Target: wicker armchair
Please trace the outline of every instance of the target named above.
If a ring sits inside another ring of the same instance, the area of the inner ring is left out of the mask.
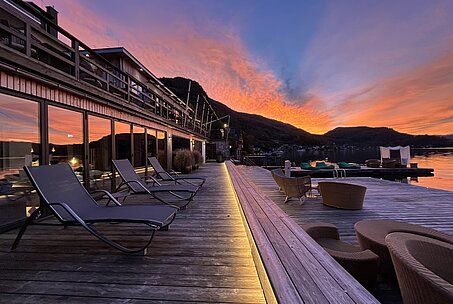
[[[310,224],[302,225],[302,228],[319,244],[344,268],[365,287],[370,288],[375,284],[379,262],[379,257],[369,250],[363,250],[356,246],[340,240],[339,234],[336,226],[326,223],[314,223]]]
[[[280,177],[285,177],[283,170],[280,168],[276,168],[278,169],[271,170],[271,173],[273,178],[277,184],[279,188],[280,191],[284,190],[283,189],[283,179]]]
[[[323,199],[323,203],[328,206],[337,208],[346,209],[362,209],[366,190],[367,188],[363,186],[346,183],[334,182],[319,182],[319,189],[321,193]]]
[[[453,244],[453,236],[427,227],[412,224],[400,221],[381,219],[366,219],[358,222],[354,225],[358,241],[360,246],[363,250],[368,249],[377,254],[380,258],[380,272],[388,275],[391,277],[395,277],[395,272],[388,248],[385,241],[385,237],[392,232],[403,232],[425,236],[445,242]]]
[[[446,303],[453,303],[453,245],[423,236],[405,233],[391,233],[384,239],[389,249],[396,272],[400,288],[404,303]]]
[[[305,200],[307,192],[308,192],[312,189],[311,184],[311,179],[309,176],[299,177],[288,177],[284,176],[282,169],[276,169],[271,171],[273,177],[280,189],[285,193],[286,197],[284,203],[286,203],[292,198],[298,198],[302,204]]]

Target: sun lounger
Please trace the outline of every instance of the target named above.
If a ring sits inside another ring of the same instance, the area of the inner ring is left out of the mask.
[[[41,207],[35,210],[27,219],[19,232],[17,237],[12,246],[12,250],[16,249],[28,225],[37,223],[33,223],[42,213],[42,207],[47,207],[63,226],[80,225],[91,234],[105,243],[125,253],[131,253],[146,252],[146,249],[150,244],[157,229],[167,228],[175,217],[177,211],[176,207],[160,205],[133,205],[123,206],[112,196],[108,203],[113,202],[115,206],[104,205],[106,206],[99,205],[87,191],[79,181],[76,175],[68,164],[57,164],[59,165],[32,167],[23,167],[26,173],[41,198]],[[95,230],[93,224],[101,222],[113,223],[134,223],[143,224],[149,226],[152,230],[149,240],[144,246],[137,249],[128,248],[115,241],[109,239]],[[104,192],[108,195],[108,191]]]
[[[316,162],[316,168],[323,169],[333,169],[335,168],[334,165],[328,165],[324,162]]]
[[[149,157],[148,160],[152,166],[157,177],[163,181],[168,181],[175,182],[175,184],[179,184],[182,182],[184,182],[192,185],[201,187],[205,182],[207,178],[205,177],[193,177],[179,176],[174,170],[170,173],[163,168],[160,163],[156,157]]]
[[[144,181],[135,171],[132,165],[128,159],[124,159],[120,160],[112,160],[112,163],[122,179],[122,183],[117,187],[117,191],[121,190],[125,185],[132,194],[147,194],[163,203],[170,204],[156,194],[161,193],[167,193],[187,202],[180,208],[184,209],[192,200],[199,189],[199,187],[191,185],[162,185],[155,179],[151,177],[146,177]],[[146,179],[152,181],[152,184],[146,182]],[[183,193],[186,196],[182,196]]]
[[[337,163],[340,169],[360,169],[361,167],[361,166],[357,164],[353,164],[346,162],[339,162]]]
[[[303,162],[300,164],[300,168],[306,170],[320,170],[320,168],[314,167],[310,165],[310,163]]]

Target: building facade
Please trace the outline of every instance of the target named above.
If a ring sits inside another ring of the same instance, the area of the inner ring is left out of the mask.
[[[124,48],[92,49],[57,25],[58,12],[49,6],[46,11],[31,3],[13,0],[0,0],[0,230],[8,229],[21,223],[29,213],[40,204],[24,173],[22,166],[50,165],[69,162],[80,180],[90,190],[102,188],[112,190],[115,186],[115,176],[111,164],[112,159],[129,159],[138,171],[148,174],[147,157],[156,156],[165,167],[171,168],[173,151],[178,148],[197,149],[205,156],[205,148],[211,125],[201,123],[213,115],[212,111],[198,111],[180,99],[160,82],[152,73]],[[209,105],[202,108],[213,109]]]

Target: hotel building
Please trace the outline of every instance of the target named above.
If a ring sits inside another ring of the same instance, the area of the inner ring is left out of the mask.
[[[22,169],[24,165],[50,165],[69,161],[80,180],[90,190],[102,188],[113,191],[115,184],[115,174],[112,170],[111,159],[129,159],[140,172],[147,174],[147,157],[155,156],[169,169],[172,164],[172,151],[182,148],[200,151],[204,158],[212,121],[215,114],[208,102],[202,99],[196,108],[179,98],[129,52],[122,47],[98,49],[92,49],[63,29],[58,26],[58,13],[53,7],[47,7],[45,11],[33,3],[13,0],[0,0],[0,231],[19,225],[31,211],[38,206],[39,201]]]

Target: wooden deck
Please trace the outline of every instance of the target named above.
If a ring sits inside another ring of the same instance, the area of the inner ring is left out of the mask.
[[[279,192],[275,183],[269,171],[260,167],[248,167],[240,166],[239,169],[241,173],[247,176],[262,190],[287,214],[299,224],[303,224],[311,222],[328,222],[334,224],[338,227],[343,240],[357,244],[353,224],[362,219],[381,218],[401,220],[425,226],[453,234],[453,192],[399,183],[371,178],[347,178],[347,181],[366,186],[367,190],[363,210],[342,210],[324,206],[321,197],[308,198],[302,206],[297,199],[291,200],[287,204],[283,203],[285,198],[283,193]],[[401,300],[396,283],[384,280],[380,280],[373,293],[382,303],[399,303]],[[323,179],[313,179],[314,184]]]
[[[273,289],[273,294],[279,303],[377,303],[377,300],[348,273],[321,247],[292,219],[286,214],[270,199],[248,178],[241,173],[240,167],[235,166],[231,162],[227,162],[227,166],[230,176],[249,227],[254,240],[253,244],[267,273],[267,278],[262,279],[262,282],[268,280]],[[265,294],[269,289],[264,287]]]
[[[0,235],[0,303],[38,303],[47,302],[82,303],[187,303],[195,302],[218,303],[264,303],[265,299],[251,254],[251,250],[236,199],[228,180],[225,164],[207,163],[196,174],[208,176],[208,180],[203,188],[186,210],[179,212],[169,231],[158,231],[154,240],[146,256],[133,256],[122,254],[92,237],[81,228],[73,227],[68,228],[41,226],[30,226],[15,253],[8,250],[17,234],[17,229]],[[127,240],[129,245],[144,240],[146,235],[144,230],[135,226],[106,225],[101,229],[116,240]]]

